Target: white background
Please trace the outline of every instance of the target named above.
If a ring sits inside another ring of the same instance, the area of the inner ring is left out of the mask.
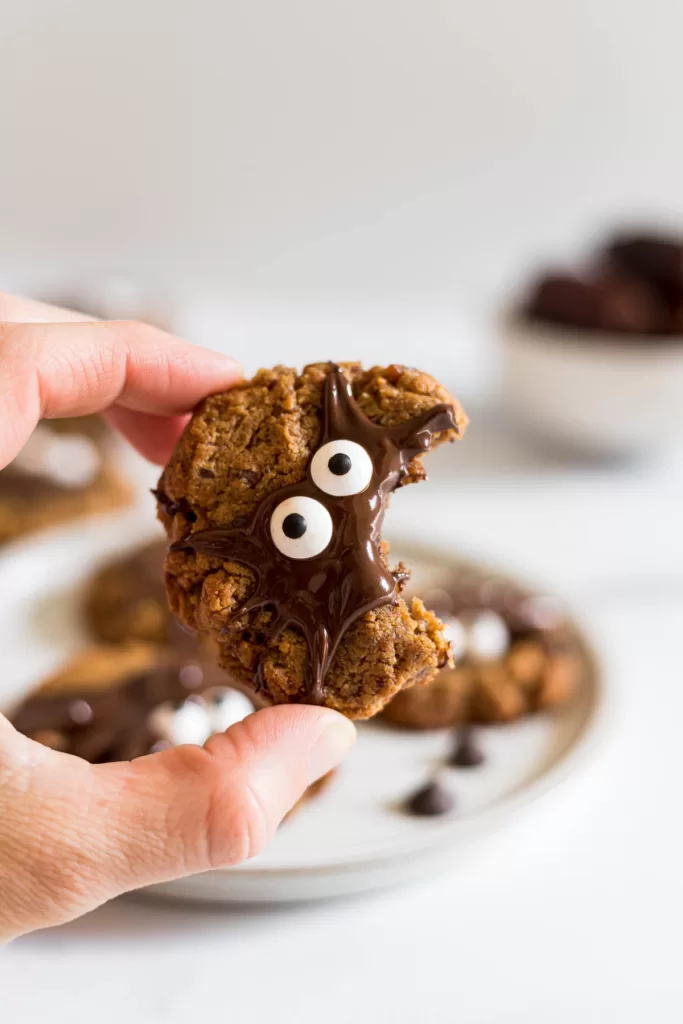
[[[538,253],[563,256],[602,224],[654,213],[683,220],[683,138],[680,131],[682,4],[674,0],[311,0],[143,0],[1,0],[0,12],[0,272],[12,280],[114,270],[235,296],[446,302],[484,310]]]
[[[677,0],[411,0],[116,0],[0,0],[0,284],[34,290],[105,273],[130,274],[180,302],[190,335],[247,355],[247,364],[327,355],[415,361],[445,374],[458,391],[480,396],[490,388],[495,364],[484,324],[535,260],[578,252],[602,225],[653,215],[683,223],[682,6]],[[680,949],[682,838],[680,827],[683,598],[683,462],[610,470],[563,468],[530,455],[507,430],[476,417],[463,452],[441,456],[429,502],[422,487],[395,504],[393,527],[484,556],[547,581],[580,603],[604,657],[615,704],[611,731],[590,769],[505,831],[454,860],[452,871],[413,888],[315,908],[212,912],[120,902],[64,929],[19,941],[0,960],[0,1017],[9,1024],[223,1020],[461,1022],[468,1024],[681,1021],[683,1013]]]

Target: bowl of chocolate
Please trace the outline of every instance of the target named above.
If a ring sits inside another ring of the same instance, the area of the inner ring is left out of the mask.
[[[604,457],[620,457],[643,454],[666,445],[683,433],[683,238],[634,232],[616,234],[579,269],[550,271],[538,276],[513,314],[505,318],[503,329],[503,393],[505,404],[516,420],[545,440],[576,451]]]

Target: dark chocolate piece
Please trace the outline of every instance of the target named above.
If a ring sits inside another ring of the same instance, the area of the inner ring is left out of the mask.
[[[485,758],[483,753],[477,744],[472,730],[466,729],[460,731],[457,736],[456,744],[448,764],[453,767],[468,768],[477,767],[484,763]]]
[[[627,272],[652,283],[662,289],[669,298],[683,299],[683,245],[679,239],[662,235],[637,234],[627,235],[623,234],[615,237],[606,249],[606,255],[608,260]]]
[[[418,418],[390,427],[374,424],[360,409],[353,396],[351,386],[338,366],[332,364],[324,386],[323,423],[319,447],[333,440],[348,439],[362,445],[373,463],[373,476],[365,491],[349,496],[324,495],[324,504],[333,521],[332,541],[320,555],[305,559],[290,559],[278,550],[270,535],[270,520],[275,508],[288,497],[308,497],[320,502],[322,494],[309,473],[306,480],[271,493],[261,502],[245,527],[203,529],[172,545],[172,550],[186,549],[246,566],[256,577],[256,590],[234,614],[231,623],[246,613],[272,608],[274,616],[266,628],[263,649],[289,626],[300,630],[307,644],[311,665],[308,696],[313,703],[322,703],[325,676],[344,632],[364,613],[395,601],[407,573],[401,569],[393,573],[384,566],[380,534],[388,497],[405,479],[411,459],[429,448],[436,433],[459,430],[452,407],[441,403]],[[257,665],[255,686],[262,688],[262,657]],[[170,515],[170,504],[163,505]]]
[[[446,814],[453,810],[455,803],[451,795],[438,781],[434,780],[419,789],[406,801],[404,808],[406,812],[415,816],[438,816]]]
[[[548,274],[537,282],[525,306],[526,315],[533,319],[576,328],[619,334],[662,334],[673,329],[670,313],[653,288],[646,280],[637,279],[619,270],[604,269],[587,279],[563,273]]]

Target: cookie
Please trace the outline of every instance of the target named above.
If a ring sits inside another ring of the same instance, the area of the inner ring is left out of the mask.
[[[115,646],[99,645],[87,649],[49,678],[17,708],[10,720],[19,731],[45,746],[83,758],[95,764],[130,760],[171,746],[187,743],[201,745],[212,735],[225,730],[256,710],[254,702],[244,692],[224,684],[224,673],[206,657],[193,660],[178,658],[170,650],[139,643]],[[307,789],[290,814],[304,802],[322,792],[334,773],[330,772]]]
[[[384,720],[400,727],[427,730],[464,724],[508,722],[537,711],[558,706],[568,700],[577,689],[582,675],[582,660],[576,639],[566,623],[556,602],[530,592],[506,580],[482,572],[466,570],[447,587],[424,594],[424,600],[442,616],[453,645],[455,667],[442,670],[429,685],[399,693],[384,711]]]
[[[157,493],[160,515],[172,543],[166,561],[166,584],[172,610],[188,628],[214,636],[220,645],[220,662],[232,678],[256,690],[268,703],[303,702],[324,704],[352,718],[370,718],[403,686],[427,682],[449,659],[449,647],[438,619],[417,598],[408,603],[399,595],[409,573],[402,564],[392,571],[380,530],[389,495],[397,488],[424,479],[421,455],[436,444],[461,436],[467,420],[459,406],[431,376],[398,365],[364,371],[358,364],[317,363],[299,373],[287,367],[259,371],[253,379],[204,401],[192,418],[160,480]]]
[[[13,723],[20,732],[51,747],[79,756],[93,763],[128,760],[149,752],[156,743],[166,739],[153,722],[153,713],[171,702],[186,702],[190,694],[203,691],[208,683],[205,667],[192,663],[177,662],[153,645],[136,644],[116,647],[101,645],[87,649],[48,679],[20,706],[12,718]]]
[[[40,423],[23,449],[12,463],[0,472],[0,544],[28,533],[95,513],[111,510],[125,505],[130,500],[130,490],[115,468],[108,429],[100,417],[91,416],[67,420],[45,420]]]
[[[91,633],[96,639],[109,643],[136,641],[166,644],[175,639],[173,628],[174,621],[170,612],[163,579],[163,565],[167,544],[161,540],[153,542],[124,555],[119,555],[97,570],[87,585],[85,600],[85,617]]]

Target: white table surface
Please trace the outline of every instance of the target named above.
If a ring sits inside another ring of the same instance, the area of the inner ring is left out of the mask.
[[[331,1024],[359,1021],[572,1023],[683,1020],[683,974],[680,970],[683,854],[681,734],[683,727],[683,536],[683,459],[671,458],[656,466],[604,470],[563,466],[531,454],[508,430],[483,416],[464,447],[433,456],[431,484],[397,495],[389,517],[392,530],[479,555],[547,583],[578,603],[605,663],[613,703],[610,728],[591,765],[505,829],[454,855],[452,869],[407,888],[335,903],[270,909],[210,909],[123,899],[65,927],[16,941],[0,958],[0,1019],[8,1024],[37,1021],[55,1024],[213,1020]]]

